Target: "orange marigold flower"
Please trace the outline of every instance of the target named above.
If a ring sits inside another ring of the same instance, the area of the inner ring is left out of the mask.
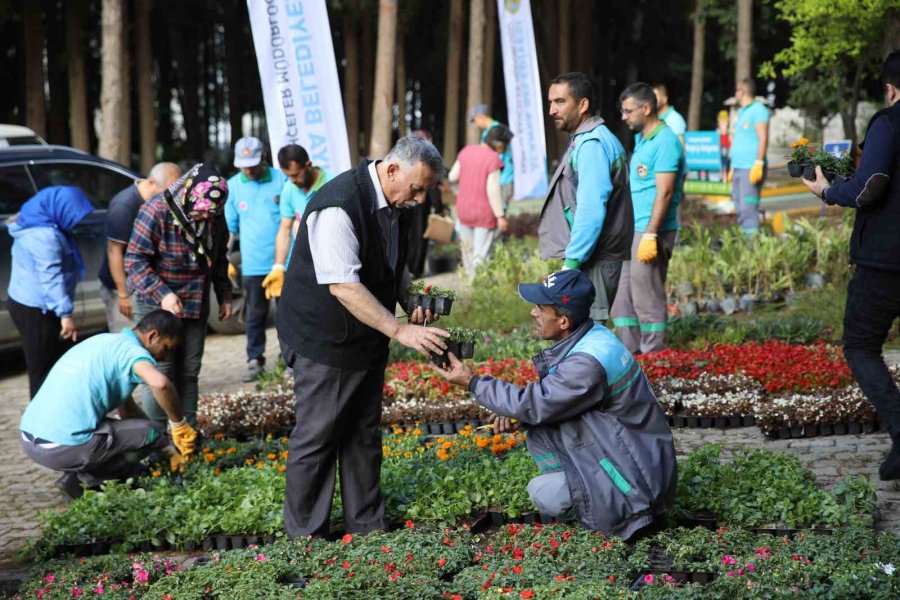
[[[288,457],[288,451],[286,450],[281,452],[280,457],[283,459],[287,459]]]
[[[453,447],[453,442],[447,441],[442,444],[442,448],[446,450],[448,450]]]
[[[394,429],[393,433],[396,435],[400,435],[403,434],[403,429],[399,428],[395,429]]]
[[[225,437],[223,433],[216,433],[215,435],[214,433],[214,438],[220,440],[225,438],[223,437]]]
[[[274,453],[269,453],[266,457],[270,460],[275,460],[277,459],[277,455]]]
[[[255,463],[255,459],[251,458],[246,458],[245,461],[246,464],[251,465]]]
[[[235,447],[229,447],[226,452],[228,454],[233,454],[237,452],[237,448]]]
[[[448,461],[450,457],[446,451],[447,450],[439,449],[436,454],[437,458],[438,458],[442,461]]]
[[[413,435],[418,436],[422,434],[421,430],[417,428],[412,431],[412,433]]]
[[[153,477],[157,477],[161,476],[161,471],[159,470],[155,470],[151,472],[151,474]]]
[[[276,467],[276,471],[279,473],[284,473],[286,470],[286,466],[284,465],[279,465]]]

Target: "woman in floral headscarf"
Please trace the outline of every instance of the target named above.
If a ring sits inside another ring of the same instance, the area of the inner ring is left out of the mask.
[[[134,296],[134,317],[136,321],[156,307],[168,310],[182,319],[183,335],[180,345],[169,360],[159,363],[158,368],[169,377],[177,389],[185,416],[190,424],[195,422],[199,374],[205,342],[210,303],[209,296],[211,290],[215,292],[219,306],[219,320],[227,320],[231,315],[232,286],[227,274],[226,244],[228,235],[223,213],[228,194],[226,182],[213,168],[198,163],[163,193],[146,202],[139,211],[125,255],[128,291]],[[148,391],[141,399],[144,411],[151,418],[164,420],[165,414]]]

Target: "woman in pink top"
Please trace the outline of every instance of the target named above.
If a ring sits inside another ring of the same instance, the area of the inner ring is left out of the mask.
[[[500,182],[500,171],[503,166],[500,156],[506,149],[513,136],[512,132],[504,125],[495,125],[488,133],[481,144],[465,146],[460,152],[449,174],[449,182],[458,184],[456,207],[457,218],[456,229],[462,252],[463,267],[468,277],[473,278],[478,265],[488,257],[495,239],[509,228],[504,214]]]

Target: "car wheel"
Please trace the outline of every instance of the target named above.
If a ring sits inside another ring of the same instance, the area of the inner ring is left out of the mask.
[[[221,321],[218,317],[219,305],[214,293],[210,296],[210,314],[208,322],[209,327],[216,333],[227,335],[233,335],[244,334],[246,331],[246,325],[243,312],[245,298],[241,296],[234,297],[232,305],[232,315],[227,321]]]

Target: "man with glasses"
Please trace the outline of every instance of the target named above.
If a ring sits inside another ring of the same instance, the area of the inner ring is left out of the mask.
[[[633,215],[628,187],[627,166],[624,148],[599,116],[594,115],[594,85],[584,73],[573,72],[559,75],[551,81],[548,95],[549,113],[557,129],[570,135],[570,141],[551,180],[549,190],[542,209],[539,228],[540,247],[542,259],[562,258],[566,269],[579,269],[586,273],[595,287],[596,293],[590,312],[591,320],[606,321],[618,287],[623,260],[629,260],[633,229]]]
[[[630,165],[630,186],[634,217],[635,234],[631,251],[632,259],[623,264],[620,286],[612,312],[613,321],[618,336],[632,354],[652,352],[664,349],[667,312],[665,285],[668,265],[672,254],[678,229],[678,207],[681,201],[684,170],[684,152],[676,133],[663,122],[657,112],[657,99],[652,88],[644,83],[636,83],[626,88],[620,96],[622,119],[635,134],[635,146]]]

